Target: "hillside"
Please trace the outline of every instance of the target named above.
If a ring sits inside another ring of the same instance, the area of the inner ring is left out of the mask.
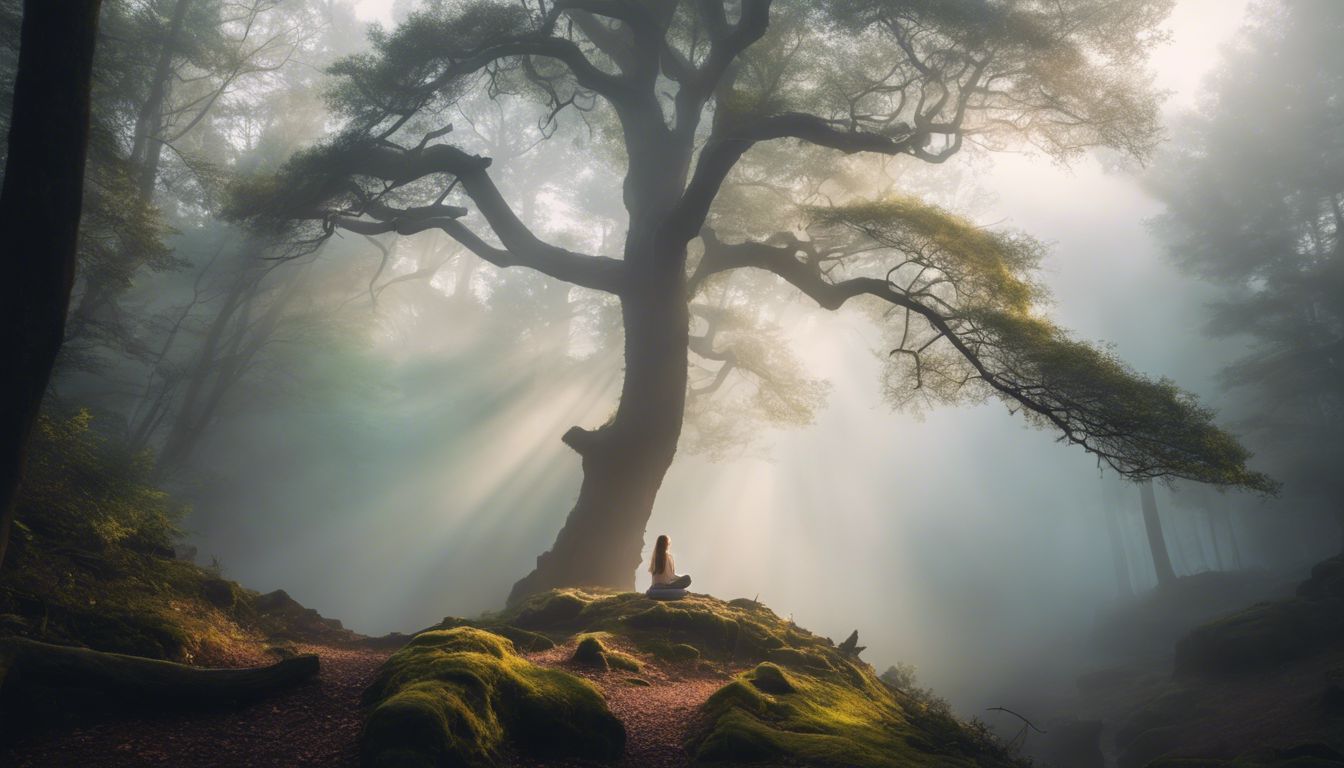
[[[670,604],[651,601],[642,594],[562,589],[535,596],[510,611],[476,620],[450,619],[420,634],[391,658],[365,696],[370,712],[362,749],[366,763],[375,766],[510,764],[574,765],[599,763],[635,766],[753,764],[824,766],[920,766],[1005,768],[1018,764],[980,727],[959,722],[940,704],[891,687],[853,653],[780,618],[764,605],[743,599],[726,602],[698,594]]]

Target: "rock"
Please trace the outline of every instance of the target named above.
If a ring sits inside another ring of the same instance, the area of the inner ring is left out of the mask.
[[[758,689],[769,694],[780,695],[794,693],[797,689],[782,670],[773,663],[763,662],[756,667],[749,681]]]
[[[361,739],[362,763],[371,768],[403,768],[407,766],[457,766],[494,764],[493,759],[503,747],[531,758],[612,762],[623,753],[626,736],[623,724],[611,713],[596,686],[561,670],[538,667],[517,654],[509,640],[479,629],[460,627],[420,633],[386,662],[363,698],[370,711]]]
[[[573,663],[600,668],[604,670],[608,668],[608,664],[605,654],[605,650],[601,643],[596,637],[590,635],[582,638],[577,645],[574,653],[570,659]]]
[[[858,646],[858,631],[854,630],[849,637],[838,646],[840,653],[844,655],[857,658],[867,647]]]

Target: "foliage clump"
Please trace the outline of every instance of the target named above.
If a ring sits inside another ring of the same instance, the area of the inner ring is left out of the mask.
[[[1245,467],[1250,453],[1214,422],[1214,413],[1169,380],[1148,378],[1128,366],[1107,349],[1071,337],[1040,311],[1049,296],[1034,275],[1045,247],[1028,236],[987,230],[937,207],[900,196],[808,210],[816,221],[808,233],[829,249],[864,254],[844,260],[846,275],[884,267],[884,279],[842,281],[878,299],[892,346],[886,384],[895,404],[972,401],[996,397],[1023,414],[1032,425],[1057,431],[1065,441],[1084,448],[1117,472],[1136,480],[1169,477],[1275,493],[1278,485],[1268,477]]]
[[[423,632],[390,658],[363,697],[371,709],[362,739],[363,762],[371,766],[429,766],[490,764],[506,744],[530,756],[612,761],[623,753],[625,728],[609,711],[600,693],[590,683],[562,671],[535,666],[518,655],[509,639],[470,626]]]
[[[325,619],[280,592],[260,595],[220,576],[217,572],[177,558],[174,549],[183,509],[152,482],[153,464],[147,455],[126,450],[116,439],[99,433],[88,410],[66,415],[43,415],[38,424],[17,508],[15,531],[0,583],[0,634],[16,634],[38,640],[158,659],[205,664],[261,663],[267,639],[349,641],[357,637],[336,621]]]

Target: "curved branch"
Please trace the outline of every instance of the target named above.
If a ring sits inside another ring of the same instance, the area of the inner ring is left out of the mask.
[[[504,247],[494,248],[456,220],[467,214],[467,208],[438,204],[398,210],[376,201],[366,203],[362,212],[373,218],[344,215],[332,217],[331,222],[350,231],[368,235],[389,232],[412,234],[437,227],[486,260],[501,267],[525,266],[576,285],[612,293],[621,293],[625,265],[617,260],[574,252],[548,243],[537,237],[514,212],[487,173],[491,159],[469,154],[452,145],[440,144],[408,150],[393,147],[364,145],[351,151],[344,159],[346,173],[351,176],[364,176],[380,179],[397,187],[436,174],[454,175]]]
[[[705,254],[696,275],[701,278],[736,268],[756,268],[774,273],[826,308],[834,311],[856,296],[872,296],[918,315],[966,361],[977,377],[1003,398],[1014,402],[1059,430],[1062,441],[1078,445],[1121,474],[1136,479],[1176,477],[1274,492],[1273,480],[1244,468],[1245,451],[1212,424],[1208,413],[1184,405],[1174,393],[1133,374],[1122,374],[1144,389],[1141,402],[1115,404],[1105,392],[1099,396],[1086,387],[1074,392],[1067,380],[1061,385],[1039,377],[1015,360],[996,360],[991,356],[1002,350],[1012,355],[1017,350],[1002,346],[973,319],[944,313],[918,300],[884,279],[861,277],[831,283],[814,263],[798,260],[799,246],[749,242],[725,245],[710,231],[704,232]],[[1155,408],[1169,415],[1156,419],[1142,409]],[[1108,374],[1099,367],[1097,375],[1104,388]]]

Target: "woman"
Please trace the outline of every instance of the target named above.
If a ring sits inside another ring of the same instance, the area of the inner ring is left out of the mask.
[[[653,578],[653,587],[659,589],[684,589],[690,585],[692,578],[688,575],[676,575],[673,556],[668,550],[670,542],[668,535],[660,535],[656,541],[652,560],[649,569]]]

